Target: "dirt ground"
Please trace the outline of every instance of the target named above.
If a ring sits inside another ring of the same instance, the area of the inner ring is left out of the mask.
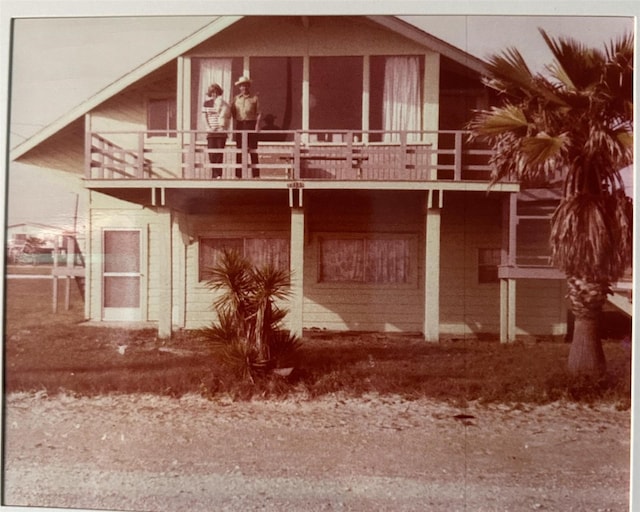
[[[590,407],[559,403],[534,407],[482,406],[471,404],[463,409],[425,400],[409,401],[392,397],[341,398],[337,395],[308,401],[304,396],[280,401],[233,402],[229,400],[209,401],[193,395],[177,399],[140,395],[82,398],[16,394],[6,397],[4,504],[75,508],[148,511],[314,511],[318,510],[391,511],[628,511],[630,413],[607,406]]]

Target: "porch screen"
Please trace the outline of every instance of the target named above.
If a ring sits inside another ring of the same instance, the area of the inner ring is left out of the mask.
[[[285,238],[202,238],[200,241],[199,280],[207,279],[209,270],[218,264],[225,249],[237,252],[243,256],[252,264],[259,268],[272,263],[276,268],[285,270],[289,269],[289,240]]]
[[[320,243],[320,282],[327,282],[342,283],[351,282],[373,284],[403,284],[409,282],[410,243],[408,239],[384,238],[369,239],[365,238],[342,239],[338,238],[323,238]]]
[[[362,130],[362,105],[363,61],[362,57],[348,57],[336,56],[334,57],[311,57],[309,63],[309,129],[314,130]]]
[[[421,114],[420,106],[421,100],[420,88],[421,84],[420,73],[420,59],[416,56],[399,56],[385,58],[382,122],[384,130],[392,132],[400,130],[417,131],[421,128],[420,124]],[[385,133],[384,142],[398,142],[400,138],[398,133]],[[407,141],[415,141],[419,139],[419,133],[409,133]]]

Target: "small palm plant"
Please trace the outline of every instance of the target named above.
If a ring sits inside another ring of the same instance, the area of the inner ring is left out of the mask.
[[[205,334],[221,351],[223,362],[244,380],[254,383],[257,377],[264,376],[273,370],[282,366],[300,345],[300,339],[280,327],[288,311],[276,304],[287,299],[289,295],[290,271],[277,269],[272,264],[261,267],[253,266],[236,251],[224,250],[219,263],[210,269],[209,277],[206,283],[209,288],[219,293],[213,304],[218,316],[218,321],[205,330]]]

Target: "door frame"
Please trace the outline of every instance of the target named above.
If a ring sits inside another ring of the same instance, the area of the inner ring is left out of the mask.
[[[105,227],[101,229],[100,238],[100,254],[104,255],[106,233],[119,231],[138,232],[139,236],[139,268],[138,272],[105,272],[105,261],[103,257],[100,270],[100,295],[101,317],[101,321],[128,322],[137,322],[146,320],[147,308],[147,253],[146,249],[147,245],[147,234],[145,229],[140,227]],[[125,277],[130,276],[139,278],[139,302],[138,307],[105,307],[105,276],[120,276]]]

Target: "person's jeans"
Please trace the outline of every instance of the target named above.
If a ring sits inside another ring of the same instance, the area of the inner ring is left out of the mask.
[[[209,150],[216,150],[216,152],[208,154],[210,164],[219,165],[223,163],[223,154],[220,150],[224,148],[226,143],[227,134],[223,132],[219,133],[207,133],[207,146]],[[212,178],[220,178],[222,175],[222,167],[214,167],[212,170]]]

